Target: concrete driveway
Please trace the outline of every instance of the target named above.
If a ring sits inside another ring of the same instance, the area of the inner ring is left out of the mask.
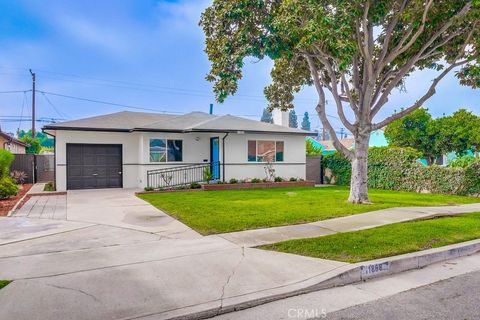
[[[43,212],[48,209],[33,208],[21,215],[0,219],[0,279],[10,279],[15,281],[0,291],[1,319],[170,319],[175,317],[201,313],[212,315],[224,308],[241,303],[258,299],[263,299],[314,284],[332,272],[346,266],[341,263],[241,247],[222,238],[214,236],[203,237],[186,226],[134,196],[134,190],[111,189],[67,192],[65,219],[53,219],[54,215],[40,215],[36,218],[30,218],[31,212]]]

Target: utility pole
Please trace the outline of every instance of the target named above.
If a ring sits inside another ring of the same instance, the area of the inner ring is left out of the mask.
[[[36,119],[35,118],[35,95],[36,91],[35,87],[36,77],[35,73],[30,69],[29,70],[32,76],[32,129],[31,127],[32,133],[32,137],[34,140],[35,136],[35,123]]]

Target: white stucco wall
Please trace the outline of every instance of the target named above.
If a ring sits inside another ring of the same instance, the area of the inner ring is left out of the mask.
[[[225,172],[225,180],[227,181],[232,178],[241,179],[245,179],[258,178],[262,179],[266,177],[265,170],[265,163],[249,162],[247,160],[248,140],[271,140],[284,142],[284,162],[275,162],[273,166],[276,176],[287,179],[293,177],[305,179],[306,170],[305,167],[306,158],[305,151],[305,137],[297,135],[237,134],[230,134],[225,141],[225,147],[226,151],[225,158],[226,167]]]
[[[138,148],[139,134],[135,133],[104,132],[72,131],[68,131],[58,130],[56,133],[56,184],[57,190],[62,191],[66,190],[66,147],[67,143],[105,144],[121,144],[123,155],[123,184],[124,188],[129,188],[138,187],[138,169],[134,166],[126,165],[129,163],[138,163]]]
[[[146,186],[146,175],[148,170],[202,163],[210,161],[210,137],[219,137],[220,151],[220,161],[222,161],[222,139],[225,133],[197,133],[185,134],[142,132],[127,133],[115,132],[104,132],[70,131],[58,130],[56,134],[56,176],[57,190],[66,190],[66,143],[117,144],[121,144],[123,152],[123,188],[142,188]],[[241,134],[229,134],[225,141],[225,161],[227,165],[225,169],[225,180],[232,178],[242,179],[251,178],[265,178],[265,163],[247,162],[247,140],[275,140],[284,141],[284,162],[274,163],[277,176],[288,178],[292,177],[305,178],[305,137],[289,135]],[[149,142],[150,138],[171,139],[178,139],[183,141],[183,162],[151,163],[149,159]]]

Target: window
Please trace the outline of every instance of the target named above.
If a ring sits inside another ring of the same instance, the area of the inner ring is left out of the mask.
[[[166,162],[166,149],[165,140],[163,139],[150,139],[150,162]]]
[[[169,162],[182,161],[183,147],[182,140],[177,140],[155,139],[150,139],[150,162]]]
[[[247,160],[250,162],[267,162],[284,161],[284,141],[277,141],[255,140],[248,140],[248,155]]]
[[[168,140],[167,143],[167,161],[182,161],[182,140]]]

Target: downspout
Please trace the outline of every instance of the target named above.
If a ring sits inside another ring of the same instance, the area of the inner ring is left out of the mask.
[[[56,178],[57,174],[57,166],[56,168],[57,158],[56,160],[57,154],[56,137],[57,136],[53,136],[54,142],[54,180],[53,182],[55,190],[57,190],[57,182]]]
[[[223,164],[222,171],[222,179],[224,183],[225,181],[225,139],[228,137],[229,133],[230,132],[227,132],[222,139],[222,160]]]

